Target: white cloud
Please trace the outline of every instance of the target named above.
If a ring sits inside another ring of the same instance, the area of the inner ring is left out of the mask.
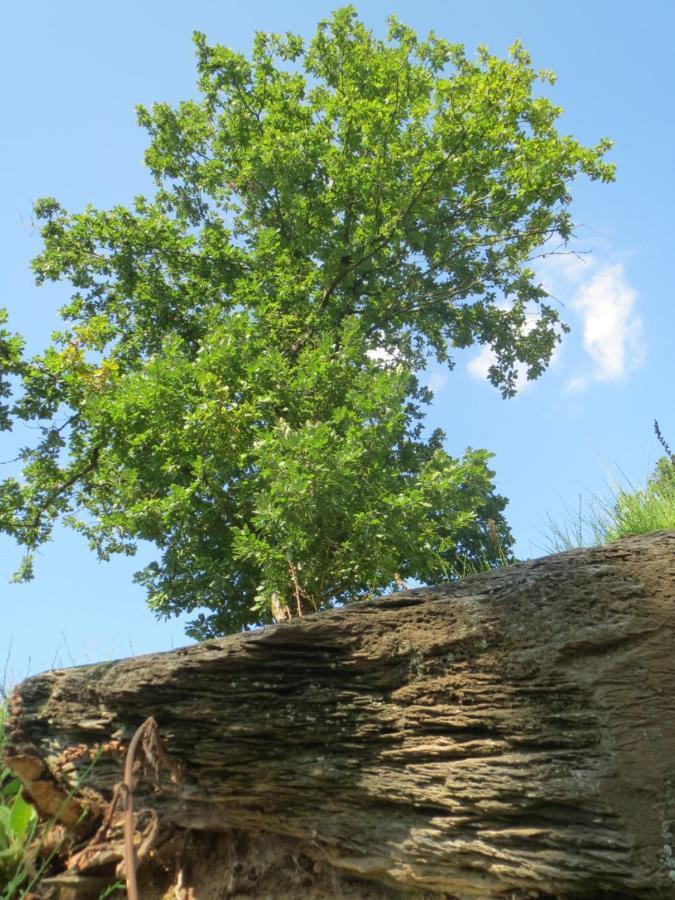
[[[469,375],[477,381],[485,381],[488,377],[490,366],[494,366],[497,361],[497,355],[491,347],[483,347],[478,355],[469,361],[466,366]],[[525,390],[531,386],[532,382],[527,379],[527,366],[523,363],[516,363],[516,391],[520,394]]]
[[[565,386],[565,393],[576,393],[582,391],[588,386],[590,382],[589,378],[582,376],[577,376],[568,380],[567,384]]]
[[[472,378],[479,381],[484,381],[488,378],[489,370],[497,361],[497,356],[490,346],[483,346],[479,352],[467,364],[467,370]],[[527,378],[527,366],[522,363],[516,363],[516,391],[521,392],[532,384]],[[527,334],[535,327],[538,317],[536,311],[526,312],[526,320],[522,328],[522,333]],[[496,304],[499,309],[506,310],[511,308],[512,304],[501,302]],[[555,348],[551,360],[551,365],[557,360],[557,348]]]
[[[496,355],[492,349],[488,346],[484,346],[477,355],[470,360],[467,365],[467,370],[472,377],[477,380],[484,380],[488,378],[489,369],[496,361]]]
[[[489,370],[497,361],[497,357],[494,351],[488,346],[483,346],[479,353],[467,363],[467,370],[472,378],[478,381],[483,381],[488,380]],[[527,366],[521,363],[516,363],[516,379],[515,388],[518,393],[520,393],[531,385],[531,381],[527,380]]]
[[[448,382],[448,377],[447,372],[439,368],[435,369],[436,370],[431,371],[426,380],[426,385],[435,395],[445,388]]]
[[[628,283],[621,262],[599,268],[591,278],[581,283],[572,299],[572,308],[581,316],[583,324],[582,345],[592,361],[591,380],[603,382],[614,382],[620,380],[630,371],[640,366],[644,357],[641,320],[634,310],[637,293]],[[582,377],[576,376],[568,385],[568,389],[579,389]]]
[[[595,262],[592,257],[573,252],[553,252],[539,260],[535,268],[542,287],[553,297],[568,291],[570,286],[579,283],[582,279],[587,278],[594,268]]]
[[[380,364],[382,368],[389,368],[399,361],[400,357],[400,353],[399,349],[395,347],[389,348],[381,344],[366,351],[366,357]],[[381,330],[378,334],[378,339],[382,341],[385,338]]]
[[[368,358],[374,361],[382,363],[383,367],[390,365],[396,361],[396,355],[383,347],[379,347],[377,348],[368,350],[366,354]]]
[[[628,282],[622,263],[603,263],[585,254],[554,251],[536,262],[538,280],[551,297],[567,307],[568,316],[562,315],[572,326],[572,334],[563,340],[565,344],[574,341],[574,335],[581,332],[581,343],[588,361],[570,373],[564,389],[568,394],[581,392],[595,382],[615,383],[640,366],[644,359],[644,344],[641,318],[636,311],[637,293]],[[469,374],[477,380],[486,380],[490,366],[495,363],[495,356],[489,347],[483,347],[467,366]],[[518,368],[517,390],[521,390],[528,385],[523,367]],[[537,319],[535,307],[528,316],[525,333],[533,327]],[[555,347],[551,365],[560,364],[559,347]],[[570,311],[580,318],[581,329],[575,327]]]

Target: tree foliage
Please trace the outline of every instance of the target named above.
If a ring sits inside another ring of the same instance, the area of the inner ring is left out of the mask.
[[[564,327],[529,265],[548,240],[571,236],[570,184],[580,173],[607,182],[614,170],[602,160],[609,142],[588,149],[555,129],[559,109],[536,91],[536,80],[553,83],[551,72],[536,73],[519,44],[502,60],[480,48],[476,58],[432,34],[424,41],[392,17],[386,41],[375,37],[347,6],[322,23],[307,46],[295,35],[256,34],[250,58],[195,35],[200,95],[175,107],[160,103],[137,114],[150,139],[145,161],[156,182],[156,192],[127,206],[69,214],[52,198],[36,203],[45,248],[34,262],[37,281],[67,280],[74,290],[62,313],[65,326],[42,355],[23,361],[19,338],[0,332],[3,370],[22,378],[13,416],[42,425],[42,441],[23,451],[23,476],[4,480],[0,495],[2,528],[30,550],[23,575],[30,576],[30,552],[50,537],[54,522],[62,518],[84,533],[100,556],[133,551],[139,539],[156,544],[160,558],[138,575],[159,614],[201,609],[191,631],[199,637],[267,620],[275,609],[299,612],[382,592],[400,579],[436,580],[451,577],[461,560],[496,562],[512,542],[484,451],[468,450],[460,460],[445,453],[442,433],[423,434],[423,410],[431,395],[417,379],[431,355],[452,366],[452,349],[487,344],[496,354],[489,378],[507,396],[513,393],[519,363],[533,379],[543,372]]]

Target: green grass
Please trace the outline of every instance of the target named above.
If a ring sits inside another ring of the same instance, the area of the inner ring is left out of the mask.
[[[568,516],[562,524],[549,520],[547,539],[547,549],[556,552],[582,546],[592,546],[611,542],[623,536],[647,534],[665,530],[675,530],[675,461],[670,455],[659,459],[654,472],[645,486],[636,488],[629,484],[623,487],[615,480],[610,481],[608,498],[593,497],[584,503],[580,497],[578,510]]]
[[[0,692],[0,900],[10,900],[24,896],[24,888],[32,875],[33,863],[30,847],[37,825],[37,816],[34,808],[21,797],[21,783],[3,763],[6,738],[7,700],[4,688]]]
[[[675,477],[668,485],[664,485],[657,493],[648,489],[631,492],[622,491],[616,498],[616,502],[606,523],[606,539],[611,540],[627,535],[645,534],[663,530],[675,530]]]
[[[40,821],[33,806],[25,801],[21,795],[22,784],[4,764],[4,752],[7,739],[8,697],[5,687],[0,681],[0,900],[19,900],[36,887],[61,851],[61,845],[56,842],[48,853],[40,849],[41,837],[50,833],[57,821],[56,817],[48,821]],[[65,802],[85,784],[93,767],[98,760],[98,753],[80,774],[75,785],[71,788]],[[116,881],[100,895],[99,900],[112,896],[123,886],[121,882]]]

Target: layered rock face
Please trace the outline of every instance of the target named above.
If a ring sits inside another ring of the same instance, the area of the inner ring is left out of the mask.
[[[386,897],[398,894],[476,898],[531,896],[582,897],[673,897],[675,887],[675,533],[662,533],[552,556],[448,585],[419,589],[179,650],[38,675],[20,684],[12,696],[8,758],[40,812],[61,822],[64,841],[43,883],[82,896],[95,879],[111,879],[122,856],[123,797],[111,808],[130,739],[138,726],[152,716],[157,743],[139,747],[133,794],[135,843],[141,896],[226,897]]]

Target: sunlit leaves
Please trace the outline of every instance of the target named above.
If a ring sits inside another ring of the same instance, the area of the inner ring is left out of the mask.
[[[9,404],[1,402],[12,396],[11,382],[10,377],[22,374],[24,370],[22,362],[23,341],[20,336],[13,334],[7,329],[2,327],[7,320],[7,311],[0,307],[0,430],[7,430],[11,428],[10,408]]]
[[[416,378],[432,354],[452,365],[453,350],[479,342],[495,350],[490,378],[505,395],[512,394],[519,365],[537,378],[564,330],[529,264],[547,241],[571,235],[570,184],[579,175],[609,181],[614,170],[603,159],[608,142],[589,149],[555,130],[559,112],[537,85],[552,83],[551,73],[536,73],[519,44],[502,60],[480,48],[476,56],[431,34],[425,41],[393,17],[386,40],[377,39],[347,6],[322,23],[306,47],[298,36],[258,34],[249,57],[195,35],[199,95],[174,107],[162,102],[137,114],[150,139],[145,161],[156,181],[156,194],[103,212],[92,207],[71,215],[50,197],[35,204],[44,246],[33,264],[37,280],[68,280],[74,293],[61,312],[65,326],[42,355],[23,360],[20,339],[0,329],[0,398],[8,398],[12,377],[23,382],[12,409],[0,406],[0,426],[7,427],[11,413],[42,428],[39,444],[24,451],[23,479],[7,479],[0,490],[0,525],[31,551],[47,539],[59,517],[83,533],[101,557],[133,552],[139,539],[155,543],[159,558],[137,576],[158,614],[195,611],[193,634],[203,636],[269,619],[274,610],[308,611],[383,592],[401,579],[439,580],[472,563],[495,564],[511,542],[484,450],[453,459],[443,449],[443,435],[423,435],[423,409],[430,396]]]

